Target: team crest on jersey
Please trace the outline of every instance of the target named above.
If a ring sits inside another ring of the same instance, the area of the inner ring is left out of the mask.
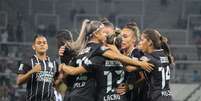
[[[79,54],[80,55],[87,53],[91,50],[91,47],[88,47],[82,50],[81,51]]]
[[[37,81],[39,81],[52,82],[53,80],[54,72],[44,71],[40,71],[40,72],[36,74]]]
[[[24,64],[20,64],[19,71],[23,70]]]
[[[108,48],[104,46],[102,46],[99,48],[103,51],[107,50]]]
[[[52,62],[48,62],[48,66],[51,68],[53,68],[53,63]]]
[[[145,61],[149,61],[148,57],[144,56],[143,56],[139,59]]]

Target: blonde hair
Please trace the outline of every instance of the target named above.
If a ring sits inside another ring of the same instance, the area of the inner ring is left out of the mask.
[[[69,42],[70,41],[66,42],[65,46],[68,48],[69,48],[73,50],[77,53],[79,53],[79,51],[83,49],[86,45],[87,43],[85,35],[86,37],[86,28],[88,25],[90,21],[87,19],[86,19],[82,22],[82,26],[78,37],[75,41]]]
[[[85,19],[82,24],[81,30],[79,35],[76,41],[70,42],[66,42],[65,46],[68,48],[72,49],[73,50],[77,53],[81,52],[79,51],[86,47],[86,45],[90,39],[93,35],[93,34],[97,32],[105,26],[99,21],[93,20],[91,21],[87,19]]]

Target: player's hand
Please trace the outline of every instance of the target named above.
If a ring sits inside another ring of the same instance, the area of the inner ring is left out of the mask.
[[[37,73],[41,71],[41,65],[40,64],[36,64],[32,69],[33,73]]]
[[[150,63],[149,63],[146,61],[140,61],[140,67],[145,70],[145,71],[150,72],[153,70],[154,65]]]
[[[59,55],[59,56],[63,56],[64,55],[65,47],[66,46],[61,46],[59,49],[59,53],[58,51]]]
[[[120,53],[120,52],[116,46],[112,44],[113,45],[110,44],[105,45],[111,50],[114,52],[119,53]]]
[[[83,23],[82,21],[82,26],[84,26],[84,28],[87,24],[88,23],[91,21],[88,19],[84,19]]]
[[[116,90],[117,94],[122,95],[124,95],[128,90],[128,85],[124,84],[120,84],[120,86],[119,84]]]

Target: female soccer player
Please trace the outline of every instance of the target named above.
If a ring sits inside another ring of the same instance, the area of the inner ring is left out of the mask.
[[[157,30],[151,29],[146,29],[146,30],[142,32],[141,39],[139,43],[139,47],[145,54],[143,58],[147,60],[151,63],[155,65],[153,71],[151,71],[147,79],[149,86],[148,96],[149,100],[147,101],[172,101],[171,93],[170,90],[169,86],[170,74],[170,65],[171,61],[165,53],[163,49],[161,49],[163,41],[164,41],[161,37],[159,32]]]
[[[147,101],[143,98],[146,98],[145,95],[144,91],[146,91],[145,89],[144,76],[144,72],[142,70],[135,68],[137,67],[131,66],[127,66],[126,78],[127,84],[129,88],[129,92],[127,93],[129,100],[130,101]],[[123,41],[122,40],[121,50],[125,55],[131,57],[133,59],[138,60],[143,56],[143,52],[140,51],[136,46],[137,46],[137,42],[138,36],[137,36],[140,32],[139,33],[139,29],[136,23],[129,23],[122,29],[121,33]],[[122,94],[120,93],[125,93],[126,87],[122,86],[124,87],[119,86],[118,89],[118,91],[122,91],[118,93]]]
[[[117,83],[121,83],[123,78],[122,70],[112,71],[108,68],[110,67],[112,69],[111,67],[118,66],[117,70],[121,68],[119,67],[123,67],[121,63],[117,61],[112,61],[114,60],[120,60],[120,61],[125,63],[129,63],[133,65],[144,65],[141,67],[150,68],[147,70],[151,69],[151,64],[147,64],[146,62],[135,61],[119,53],[115,47],[110,46],[109,50],[108,48],[104,46],[106,38],[106,36],[108,32],[104,29],[104,25],[101,22],[97,21],[91,21],[87,27],[86,28],[87,32],[86,36],[87,38],[85,39],[89,40],[87,45],[86,48],[81,51],[78,55],[75,62],[75,66],[71,66],[61,65],[61,70],[62,70],[66,73],[72,75],[79,75],[77,78],[75,84],[74,82],[74,87],[71,93],[69,98],[74,100],[79,101],[80,99],[90,101],[94,101],[94,97],[95,97],[94,93],[96,89],[94,85],[97,80],[97,82],[99,90],[98,101],[114,99],[113,98],[114,96],[116,100],[119,100],[119,96],[117,94],[107,95],[107,93],[112,92],[110,91],[114,92],[113,86],[116,86]],[[117,75],[118,78],[114,78],[114,80],[110,80],[112,79],[112,75]],[[104,68],[109,70],[101,70],[101,65],[103,69]],[[111,49],[115,50],[115,52],[113,52]],[[115,81],[112,84],[111,81]],[[78,93],[78,92],[82,92],[83,93]],[[107,60],[111,60],[111,61],[107,61]],[[104,81],[101,83],[99,82]]]
[[[23,83],[27,82],[27,98],[26,96],[27,101],[52,101],[51,97],[55,97],[53,95],[54,88],[53,90],[53,83],[55,75],[58,73],[58,70],[56,62],[47,55],[48,46],[47,39],[42,35],[36,35],[33,42],[32,47],[35,52],[35,55],[30,58],[26,59],[23,60],[20,65],[18,71],[17,81],[17,85],[23,84]]]

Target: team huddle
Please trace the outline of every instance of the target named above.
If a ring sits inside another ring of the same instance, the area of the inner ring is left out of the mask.
[[[27,82],[27,93],[26,100],[29,101],[172,101],[171,91],[169,87],[170,71],[174,64],[167,42],[167,38],[163,37],[157,29],[145,29],[140,33],[139,29],[136,23],[129,23],[120,29],[116,29],[113,24],[106,19],[100,20],[83,20],[80,33],[77,39],[73,41],[72,36],[67,35],[68,31],[59,31],[57,34],[58,53],[60,57],[60,63],[47,56],[48,45],[46,37],[42,35],[37,35],[34,39],[32,46],[35,53],[32,57],[22,60],[18,70],[17,85]],[[64,97],[58,97],[54,89],[63,81],[68,88]]]

